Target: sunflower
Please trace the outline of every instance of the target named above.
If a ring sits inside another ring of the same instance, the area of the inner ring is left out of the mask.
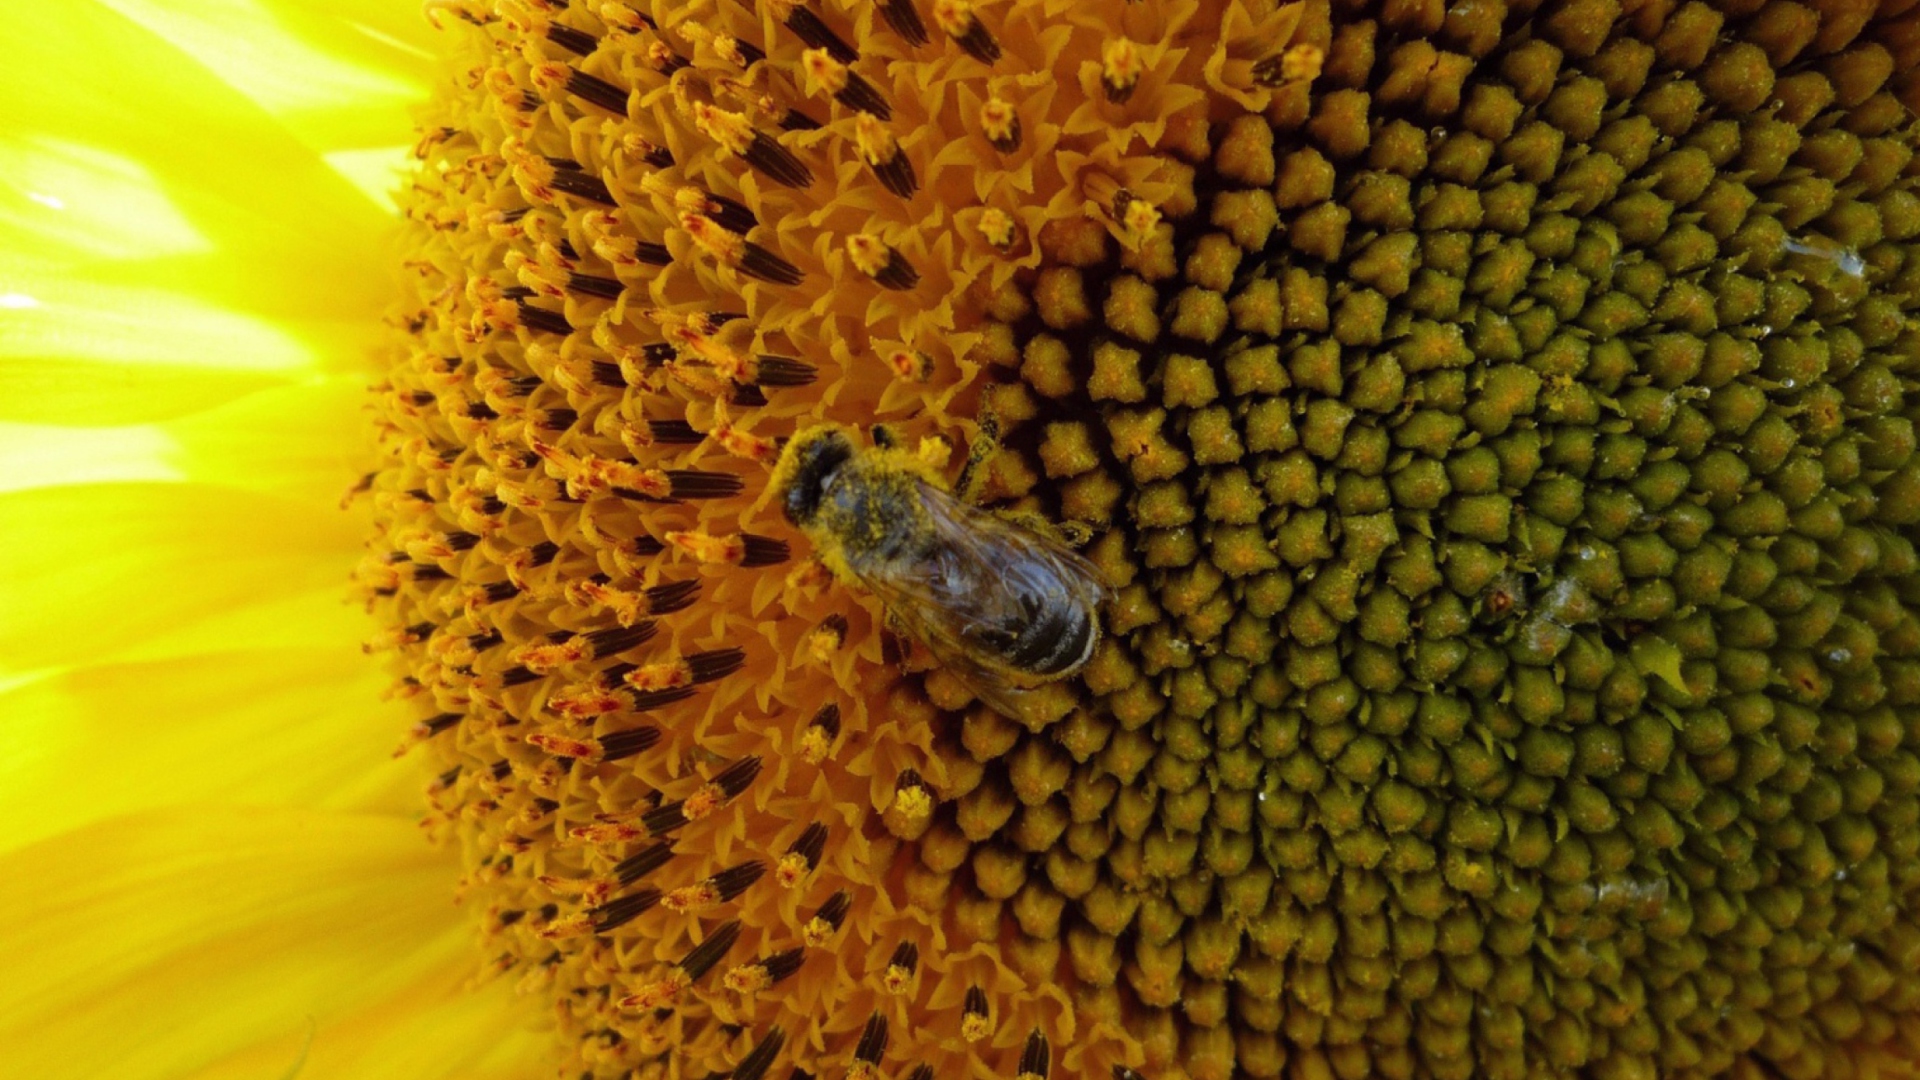
[[[346,585],[365,520],[338,509],[353,472],[366,359],[391,289],[382,270],[411,107],[431,78],[418,14],[378,3],[82,3],[11,8],[0,144],[0,490],[0,706],[6,989],[0,992],[0,1075],[70,1077],[525,1075],[542,1046],[515,1040],[503,997],[467,994],[469,945],[445,892],[446,859],[418,839],[413,776],[383,760],[395,719],[357,644],[369,633]]]
[[[66,218],[29,252],[114,242],[83,270],[53,257],[4,294],[9,313],[59,312],[57,283],[81,278],[126,326],[143,285],[212,320],[234,366],[188,372],[144,331],[89,348],[147,368],[43,388],[20,440],[50,479],[14,497],[46,553],[13,559],[33,636],[7,643],[30,718],[124,688],[112,716],[172,685],[179,715],[258,693],[162,762],[107,739],[55,780],[54,735],[27,740],[36,874],[13,919],[50,986],[24,984],[17,1044],[34,1069],[201,1071],[551,1068],[572,1076],[1432,1077],[1885,1075],[1914,1053],[1920,624],[1912,613],[1920,482],[1909,393],[1920,305],[1919,8],[1871,2],[1058,3],[454,0],[429,6],[443,63],[401,206],[409,224],[371,399],[377,459],[351,503],[373,521],[357,572],[414,723],[399,748],[431,761],[425,827],[456,850],[488,992],[456,999],[444,964],[461,932],[424,884],[441,865],[398,839],[394,777],[365,763],[372,716],[329,662],[349,637],[338,614],[307,615],[354,520],[310,524],[351,431],[349,384],[382,291],[348,222],[378,219],[339,177],[369,175],[368,130],[407,81],[378,77],[416,31],[278,5],[209,17],[129,2],[96,20],[51,15],[34,48],[141,27],[195,58],[145,126],[170,133],[240,86],[263,148],[225,146],[176,188],[171,154],[73,142],[74,80],[27,63],[27,92],[60,86],[64,110],[24,160],[107,186],[143,229]],[[1114,591],[1092,663],[1003,715],[816,561],[768,495],[783,440],[821,420],[890,426],[934,473],[971,443],[986,472],[980,499],[1077,537]],[[249,785],[204,777],[315,707],[357,717]],[[234,973],[234,1017],[137,988],[211,961]],[[63,891],[44,862],[74,832],[115,853]],[[506,1040],[509,987],[555,1039]],[[64,399],[106,429],[63,438],[46,413]],[[78,587],[115,599],[64,635]],[[178,551],[165,571],[134,576],[131,552]],[[345,66],[289,63],[309,34]],[[37,184],[30,214],[84,205]],[[302,656],[302,674],[266,675],[260,653]],[[248,251],[246,274],[179,274]]]

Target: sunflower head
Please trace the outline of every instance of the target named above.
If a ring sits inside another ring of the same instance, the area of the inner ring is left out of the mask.
[[[1898,4],[1300,3],[624,4],[444,4],[453,63],[408,200],[418,271],[380,401],[382,526],[366,571],[440,766],[430,823],[462,842],[492,964],[553,1005],[574,1074],[1230,1077],[1814,1074],[1871,1057],[1909,1022],[1919,769],[1905,736],[1914,707],[1915,438],[1904,402],[1920,305],[1916,9]],[[1085,668],[996,710],[807,549],[807,471],[827,472],[880,420],[927,477],[1046,532],[1075,536],[1112,593]]]

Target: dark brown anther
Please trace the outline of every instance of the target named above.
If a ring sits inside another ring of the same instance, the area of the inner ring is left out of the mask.
[[[739,920],[731,920],[718,928],[703,942],[688,952],[676,965],[692,980],[697,980],[711,970],[737,942],[741,928]]]
[[[523,301],[519,301],[517,313],[520,324],[531,330],[564,336],[573,333],[573,328],[562,313],[533,306]]]
[[[628,92],[609,82],[573,68],[567,77],[566,90],[577,97],[616,115],[624,117],[627,111]],[[686,62],[682,59],[681,66],[686,66]]]
[[[744,480],[735,474],[701,470],[667,470],[670,495],[676,499],[700,499],[722,497],[737,494],[744,489]]]
[[[869,1018],[857,1043],[854,1056],[856,1060],[876,1067],[882,1059],[888,1044],[888,1023],[886,1018],[880,1011],[875,1011]]]
[[[748,275],[770,283],[792,286],[800,283],[804,276],[798,268],[780,256],[751,241],[744,241],[737,268]]]
[[[617,299],[624,291],[624,285],[615,278],[572,272],[568,276],[567,290],[584,295],[609,300]]]
[[[581,171],[576,168],[556,168],[551,183],[553,189],[585,201],[608,207],[618,206],[604,182]]]
[[[622,888],[629,887],[664,866],[673,857],[672,842],[661,841],[622,861],[614,867],[614,876]]]
[[[745,554],[739,565],[746,568],[756,568],[785,562],[790,556],[790,546],[784,541],[760,536],[753,534],[742,533],[741,538],[745,545]]]
[[[637,241],[635,245],[634,258],[643,265],[660,266],[670,265],[673,261],[669,249],[663,244],[646,241]]]
[[[657,632],[657,623],[651,620],[643,620],[630,627],[611,627],[593,631],[585,635],[591,652],[592,659],[600,660],[634,648],[652,639]]]
[[[657,744],[661,737],[660,729],[652,727],[643,727],[611,734],[600,737],[602,761],[616,761],[635,756]]]
[[[763,133],[755,132],[753,139],[741,156],[754,168],[776,182],[788,187],[803,188],[810,186],[813,181],[813,174],[793,153]]]
[[[768,1071],[784,1045],[785,1037],[783,1029],[775,1025],[767,1033],[732,1070],[731,1080],[760,1080]]]
[[[796,359],[759,353],[755,358],[753,369],[755,386],[786,388],[809,385],[817,379],[817,369],[812,365]]]
[[[1018,1068],[1018,1080],[1046,1080],[1050,1073],[1051,1055],[1049,1042],[1043,1033],[1036,1028],[1030,1034],[1023,1049]]]
[[[694,429],[686,420],[648,420],[647,423],[651,437],[655,443],[679,445],[696,445],[704,440],[704,434]]]
[[[554,22],[549,22],[545,36],[549,41],[562,48],[579,56],[589,56],[597,49],[598,39],[586,32]]]
[[[659,890],[650,888],[629,896],[620,898],[589,911],[595,933],[606,933],[625,925],[644,914],[658,904],[663,895]]]
[[[859,53],[844,41],[816,15],[807,8],[795,5],[784,24],[798,37],[809,46],[826,50],[833,58],[843,64],[851,64],[859,59]]]
[[[917,10],[911,0],[880,0],[877,8],[895,32],[914,46],[925,45],[929,39],[924,25]]]
[[[805,859],[809,871],[816,868],[823,853],[829,830],[824,824],[815,821],[789,848],[787,854],[800,856]]]
[[[700,586],[697,578],[650,587],[644,591],[650,615],[663,615],[678,611],[690,606],[698,594]]]

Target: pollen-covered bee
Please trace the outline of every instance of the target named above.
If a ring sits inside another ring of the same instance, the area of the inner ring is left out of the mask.
[[[821,424],[798,433],[787,444],[771,479],[786,516],[812,541],[822,562],[841,580],[865,587],[881,600],[893,618],[992,708],[1017,717],[1020,698],[1036,686],[1072,675],[1087,663],[1099,638],[1098,608],[1107,591],[1093,565],[1058,542],[956,498],[928,460],[896,445],[883,429],[876,428],[873,448],[857,448],[848,428]]]

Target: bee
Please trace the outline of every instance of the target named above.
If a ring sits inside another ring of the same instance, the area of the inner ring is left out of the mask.
[[[896,445],[886,429],[875,427],[873,448],[858,448],[846,427],[824,423],[799,432],[786,445],[772,476],[773,489],[787,518],[813,543],[821,561],[841,581],[863,587],[880,599],[894,622],[926,647],[983,701],[1002,713],[1018,717],[1022,696],[1040,685],[1073,675],[1089,661],[1100,636],[1098,609],[1108,591],[1093,566],[1062,543],[1000,515],[975,508],[955,496],[929,461]],[[959,485],[961,491],[984,454],[976,450]]]

